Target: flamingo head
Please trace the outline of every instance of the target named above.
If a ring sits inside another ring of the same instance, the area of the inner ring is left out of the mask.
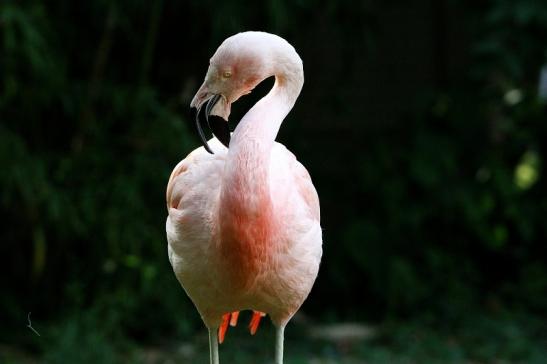
[[[196,124],[200,137],[205,148],[209,153],[213,153],[208,145],[202,129],[202,124],[207,124],[215,136],[228,148],[230,140],[230,134],[227,121],[229,117],[232,103],[236,101],[242,96],[251,92],[256,85],[273,74],[271,58],[271,52],[268,52],[268,41],[264,42],[264,33],[256,32],[246,32],[237,34],[226,39],[220,46],[210,60],[210,64],[204,81],[191,102],[190,106],[195,113]]]

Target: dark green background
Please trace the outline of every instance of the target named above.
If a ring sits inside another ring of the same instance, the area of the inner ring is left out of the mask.
[[[303,59],[306,79],[302,94],[283,126],[277,139],[293,151],[310,172],[321,198],[324,256],[317,283],[302,310],[312,323],[367,322],[383,332],[355,353],[364,362],[452,362],[504,360],[530,363],[546,355],[547,261],[547,195],[544,162],[546,158],[547,107],[538,95],[539,70],[547,63],[547,2],[530,0],[324,1],[62,1],[0,1],[0,219],[1,293],[0,360],[61,363],[138,362],[132,355],[138,347],[153,346],[175,353],[174,343],[205,334],[199,317],[175,279],[167,259],[165,232],[165,187],[172,167],[199,144],[189,116],[189,103],[205,74],[209,58],[224,38],[243,30],[263,30],[279,34],[293,44]],[[304,329],[292,343],[344,363],[344,350],[325,342],[310,341]],[[233,107],[231,127],[272,84],[268,82]],[[25,328],[29,311],[42,337]],[[436,347],[451,348],[452,342],[459,351],[436,352]],[[269,340],[246,337],[244,342]]]

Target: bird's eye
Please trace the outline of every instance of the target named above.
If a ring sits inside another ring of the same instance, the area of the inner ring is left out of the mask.
[[[223,77],[226,78],[230,78],[232,75],[233,74],[229,71],[224,71],[223,73]]]

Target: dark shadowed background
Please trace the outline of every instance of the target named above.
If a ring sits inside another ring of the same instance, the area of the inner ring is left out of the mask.
[[[317,284],[288,331],[286,363],[503,363],[541,363],[547,356],[547,182],[545,175],[547,124],[547,2],[530,0],[324,1],[80,1],[53,1],[1,1],[0,6],[0,253],[0,361],[11,363],[182,363],[207,361],[206,331],[193,307],[176,280],[167,259],[165,232],[165,187],[173,166],[199,144],[189,113],[189,102],[203,79],[211,56],[224,38],[243,30],[265,30],[282,36],[295,46],[303,60],[306,80],[301,96],[277,136],[309,170],[321,198],[324,256]],[[226,362],[254,363],[271,361],[273,348],[272,328],[266,323],[254,339],[244,333],[244,323],[230,333],[220,352]],[[271,87],[271,79],[233,107],[231,126]],[[27,327],[29,311],[34,330]]]

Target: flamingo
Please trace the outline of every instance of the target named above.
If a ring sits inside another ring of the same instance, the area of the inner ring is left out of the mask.
[[[322,236],[318,196],[307,170],[282,144],[275,142],[280,125],[293,106],[303,86],[303,64],[295,49],[281,37],[263,32],[242,32],[227,38],[213,55],[204,81],[190,104],[196,114],[196,124],[203,146],[194,150],[174,168],[168,183],[166,195],[168,214],[166,225],[169,259],[178,280],[194,304],[209,332],[210,364],[219,364],[218,344],[224,340],[228,325],[236,325],[240,310],[252,310],[251,335],[256,332],[261,318],[267,314],[276,328],[275,364],[283,364],[284,328],[307,297],[317,276],[322,254]],[[231,134],[227,123],[232,103],[270,76],[276,77],[273,88],[249,110]],[[201,124],[208,125],[216,137],[206,141]]]

